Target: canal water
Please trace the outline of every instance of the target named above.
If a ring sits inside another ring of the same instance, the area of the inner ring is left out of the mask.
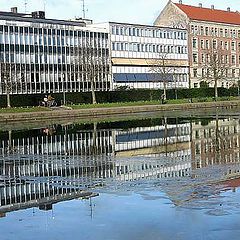
[[[0,240],[63,240],[67,239],[96,240],[209,240],[240,239],[240,119],[239,114],[221,116],[215,115],[201,117],[181,118],[150,118],[144,117],[131,120],[108,122],[53,124],[40,124],[36,127],[23,126],[19,129],[13,126],[0,126]]]

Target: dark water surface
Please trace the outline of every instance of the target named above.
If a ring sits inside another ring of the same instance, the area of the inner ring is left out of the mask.
[[[41,240],[63,240],[67,239],[106,240],[209,240],[240,239],[240,152],[240,115],[236,113],[227,117],[211,116],[184,118],[155,118],[126,121],[77,124],[51,125],[40,128],[29,128],[18,130],[4,130],[4,126],[0,126],[0,163],[0,240]]]

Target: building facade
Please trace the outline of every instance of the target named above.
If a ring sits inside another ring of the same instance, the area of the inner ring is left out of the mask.
[[[209,184],[221,184],[229,179],[239,178],[240,166],[240,119],[236,118],[214,119],[198,119],[188,122],[179,119],[167,121],[162,119],[134,121],[129,126],[127,120],[119,125],[91,124],[56,125],[41,129],[16,130],[0,131],[0,218],[8,212],[37,206],[41,209],[52,209],[52,204],[62,201],[88,196],[91,190],[112,184],[113,188],[122,186],[123,182],[148,179],[160,179],[181,178],[185,177],[193,182],[186,188],[185,182],[168,181],[163,187],[176,199],[181,188],[192,201],[192,196],[188,190],[196,190],[191,186],[199,186]],[[121,181],[120,185],[116,184]]]
[[[162,89],[165,82],[168,88],[188,88],[189,84],[188,73],[189,73],[188,56],[188,40],[187,31],[183,29],[164,28],[153,26],[134,24],[120,23],[108,22],[110,23],[94,24],[94,26],[108,29],[111,40],[111,50],[112,68],[113,84],[115,88],[122,87],[150,89]]]
[[[64,21],[60,20],[46,19],[44,12],[34,12],[31,14],[25,14],[17,13],[17,9],[13,7],[12,12],[0,12],[0,65],[1,69],[0,82],[0,94],[24,94],[74,92],[90,91],[93,86],[96,91],[111,89],[111,78],[110,71],[111,65],[109,55],[109,35],[107,31],[103,29],[94,29],[94,31],[86,27],[86,21],[82,20],[74,20]]]
[[[218,82],[218,87],[231,87],[239,81],[240,47],[240,16],[239,12],[232,12],[229,7],[226,11],[218,10],[212,5],[211,8],[206,8],[201,4],[197,7],[183,4],[182,1],[174,3],[170,0],[156,20],[154,24],[158,26],[187,28],[189,35],[189,53],[190,77],[191,87],[200,87],[200,82],[205,81],[211,86],[215,85],[212,72],[214,72],[214,67],[220,72]]]
[[[202,125],[201,121],[192,123],[191,145],[192,161],[192,168],[195,169],[207,167],[207,166],[228,164],[239,163],[240,155],[239,149],[240,147],[240,132],[239,119],[232,119],[222,119],[210,120],[209,118],[207,125]]]

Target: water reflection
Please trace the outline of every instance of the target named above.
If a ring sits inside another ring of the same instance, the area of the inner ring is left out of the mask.
[[[171,119],[164,118],[160,119],[141,120],[111,123],[78,124],[61,126],[61,125],[48,126],[43,129],[34,129],[23,131],[16,131],[0,132],[0,217],[5,216],[6,212],[33,207],[38,207],[44,210],[52,209],[52,205],[58,202],[83,197],[95,197],[100,188],[107,189],[118,184],[140,181],[145,181],[143,184],[149,184],[146,180],[155,180],[154,185],[165,191],[175,205],[186,206],[191,202],[196,203],[201,200],[214,196],[224,190],[234,189],[240,185],[239,175],[240,165],[239,147],[240,129],[239,119]]]

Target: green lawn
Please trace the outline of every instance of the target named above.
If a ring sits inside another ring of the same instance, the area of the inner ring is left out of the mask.
[[[136,102],[127,102],[109,103],[91,104],[86,104],[72,105],[70,106],[74,109],[81,109],[98,108],[102,108],[115,107],[119,107],[136,106],[153,105],[159,104],[159,102],[157,101],[140,101]]]
[[[132,106],[156,105],[158,105],[162,103],[159,101],[138,101],[136,102],[126,102],[110,103],[90,104],[81,104],[68,106],[74,109],[81,109],[100,108],[123,107]],[[0,113],[11,113],[32,112],[36,112],[47,111],[51,110],[50,108],[42,107],[25,107],[19,108],[21,107],[17,107],[15,108],[0,108]],[[184,104],[189,103],[189,99],[172,99],[166,101],[166,104]],[[215,100],[212,98],[196,98],[191,100],[193,103],[208,102],[212,102]],[[239,98],[237,97],[222,97],[217,99],[217,101],[222,101],[239,100]]]
[[[137,102],[127,102],[109,103],[103,103],[92,105],[94,104],[86,104],[72,105],[70,106],[74,109],[80,109],[99,108],[118,107],[131,106],[135,106],[154,105],[158,105],[162,103],[159,101],[139,101]],[[166,101],[166,104],[184,104],[189,103],[189,99],[172,99]],[[192,99],[193,104],[194,103],[203,102],[212,102],[215,100],[212,98],[195,98],[197,99]],[[237,97],[221,97],[223,98],[218,98],[217,101],[226,101],[239,100],[239,98]]]

